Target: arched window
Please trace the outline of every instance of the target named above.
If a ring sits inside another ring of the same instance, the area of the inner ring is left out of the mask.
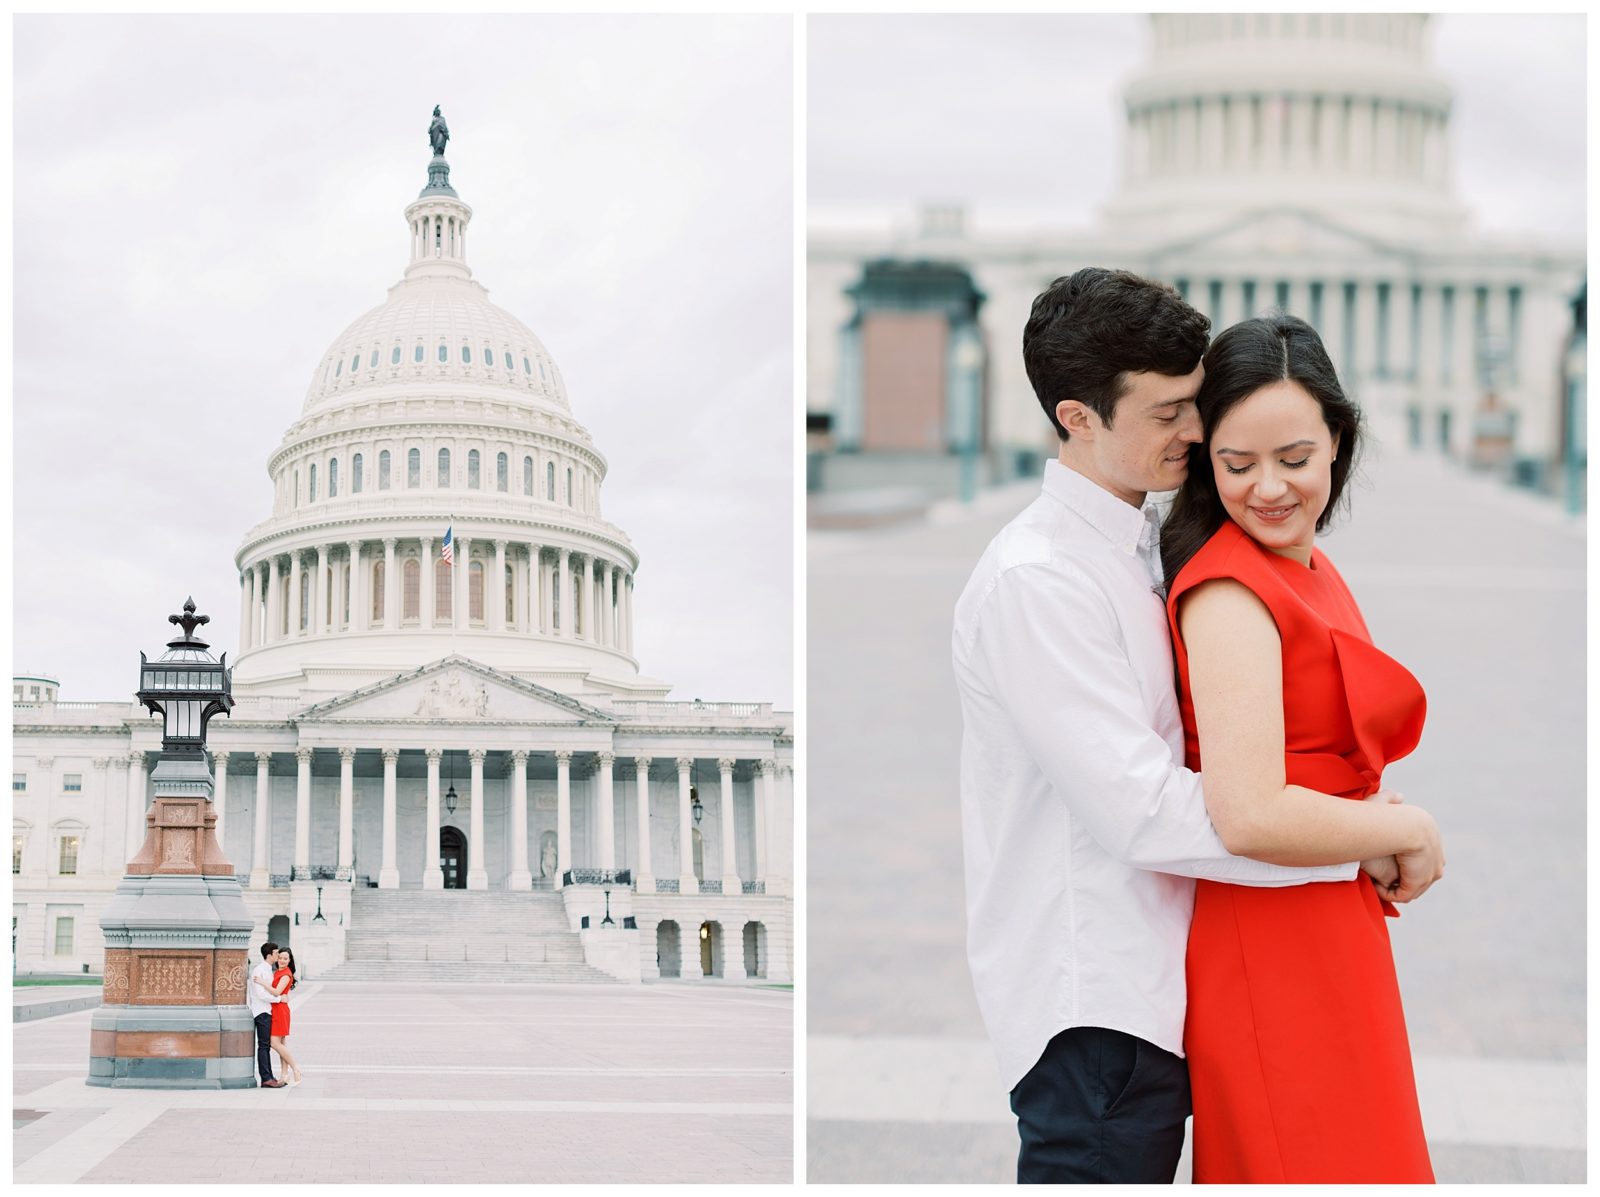
[[[508,478],[509,462],[507,453],[502,452],[497,455],[496,464],[496,487],[498,491],[503,493],[508,491],[509,482]]]
[[[298,470],[294,470],[294,477],[293,505],[297,507],[300,500],[300,475]]]
[[[408,453],[408,479],[407,484],[408,488],[416,488],[420,486],[421,479],[420,472],[420,450],[416,448],[411,448]]]
[[[525,496],[531,497],[533,493],[533,460],[530,455],[524,458],[523,469],[523,488]]]
[[[587,632],[588,620],[588,612],[584,610],[581,599],[582,579],[580,572],[574,571],[571,576],[571,609],[573,613],[573,624],[572,633],[577,636],[584,636]]]
[[[566,500],[569,507],[573,506],[573,469],[569,466],[566,471]]]
[[[442,448],[438,450],[436,480],[436,485],[440,487],[450,487],[450,452],[448,448]]]
[[[325,573],[325,583],[326,609],[323,615],[325,622],[323,626],[331,626],[334,620],[335,598],[336,593],[334,571],[331,563]]]
[[[374,562],[371,571],[371,588],[372,594],[371,619],[375,624],[384,620],[385,604],[386,562],[381,559]]]
[[[303,570],[300,576],[300,593],[298,629],[303,630],[309,625],[312,606],[311,600],[313,573],[309,570]]]
[[[401,357],[401,347],[397,345],[392,348],[391,355],[391,365],[395,365],[399,364]]]
[[[358,370],[359,366],[360,356],[358,352],[357,354],[353,355],[351,367],[353,373]]]
[[[379,363],[379,350],[375,347],[371,354],[369,365],[369,368],[375,368]]]
[[[468,578],[469,602],[469,620],[478,623],[484,622],[484,567],[482,562],[474,561],[469,565]]]
[[[425,354],[424,346],[420,343],[415,346],[413,362],[419,363],[423,362]]]
[[[495,363],[494,353],[491,346],[485,345],[483,349],[483,360],[487,368],[493,369]]]
[[[403,589],[402,616],[404,620],[420,620],[421,564],[417,558],[407,558],[402,568],[402,585]]]
[[[338,458],[330,458],[328,465],[328,498],[337,497],[338,479]]]
[[[555,465],[553,461],[547,463],[547,497],[548,501],[554,501],[556,496]]]
[[[513,359],[509,351],[504,351],[504,361],[506,370],[511,372],[514,368]]]
[[[353,455],[352,464],[351,490],[353,494],[361,493],[363,485],[363,456],[360,452]]]
[[[334,377],[337,378],[342,375],[342,358],[335,364]]]
[[[443,363],[448,361],[448,347],[441,343],[438,348],[438,360]]]
[[[380,452],[379,462],[378,489],[383,490],[390,489],[391,483],[391,454],[387,449]]]
[[[505,567],[503,580],[505,600],[504,620],[506,628],[512,628],[515,624],[515,577],[513,567],[509,564]]]
[[[471,364],[472,358],[472,353],[469,346],[463,345],[461,349],[461,357],[464,364]]]
[[[548,381],[548,377],[546,373],[545,365],[542,359],[539,363],[539,368],[541,379]]]
[[[532,371],[532,367],[528,358],[524,355],[523,360],[525,374],[531,375]]]
[[[481,481],[480,466],[481,458],[478,450],[473,449],[469,451],[468,462],[468,488],[479,489]]]
[[[309,502],[315,502],[317,497],[317,475],[316,466],[314,463],[309,466]]]
[[[435,576],[435,620],[452,620],[452,566],[441,558],[436,560],[434,568]]]

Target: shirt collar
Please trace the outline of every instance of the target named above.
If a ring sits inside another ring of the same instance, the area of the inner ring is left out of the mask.
[[[1082,518],[1119,551],[1131,556],[1152,546],[1158,533],[1158,523],[1154,510],[1148,502],[1142,508],[1135,508],[1057,460],[1048,460],[1045,465],[1043,492]]]

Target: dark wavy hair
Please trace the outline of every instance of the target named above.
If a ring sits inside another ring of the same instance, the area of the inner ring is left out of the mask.
[[[1338,449],[1331,470],[1329,502],[1316,523],[1316,532],[1324,531],[1338,507],[1361,447],[1363,423],[1359,407],[1345,394],[1318,333],[1303,320],[1280,312],[1234,324],[1219,335],[1203,358],[1204,378],[1197,399],[1204,440],[1190,449],[1189,471],[1162,526],[1161,549],[1165,584],[1170,590],[1179,572],[1228,518],[1217,489],[1209,452],[1215,427],[1234,406],[1264,387],[1286,380],[1300,384],[1320,406],[1325,424],[1337,439]]]
[[[1027,376],[1055,432],[1063,442],[1069,437],[1056,415],[1056,405],[1065,400],[1081,401],[1110,428],[1116,403],[1125,391],[1127,374],[1147,371],[1179,377],[1192,373],[1206,349],[1211,321],[1193,308],[1171,287],[1122,270],[1088,267],[1058,278],[1034,300],[1023,335],[1023,353]]]
[[[298,984],[297,972],[297,968],[292,950],[285,946],[281,950],[287,954],[287,962],[284,966],[290,971],[291,978],[289,986],[285,991],[286,993],[294,988]]]

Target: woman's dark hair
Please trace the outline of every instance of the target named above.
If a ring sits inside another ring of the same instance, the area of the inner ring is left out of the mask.
[[[1345,395],[1318,333],[1299,317],[1275,313],[1235,324],[1219,335],[1203,358],[1204,378],[1197,399],[1204,440],[1190,449],[1189,471],[1162,526],[1161,549],[1165,584],[1170,590],[1180,570],[1228,518],[1218,492],[1209,453],[1215,427],[1234,406],[1264,387],[1286,380],[1300,384],[1318,404],[1338,447],[1331,469],[1329,502],[1316,523],[1318,533],[1326,528],[1339,504],[1361,445],[1362,421],[1359,407]]]
[[[289,948],[285,947],[281,949],[287,956],[287,961],[284,967],[291,973],[291,981],[287,991],[293,989],[297,983],[297,970],[293,953]]]
[[[1127,374],[1147,371],[1177,377],[1192,373],[1205,351],[1211,322],[1169,286],[1120,270],[1088,267],[1057,279],[1034,300],[1023,338],[1023,354],[1027,375],[1050,422],[1062,442],[1069,438],[1056,415],[1057,404],[1068,399],[1082,402],[1110,428],[1116,403],[1124,392]]]

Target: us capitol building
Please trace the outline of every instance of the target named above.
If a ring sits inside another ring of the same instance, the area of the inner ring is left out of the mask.
[[[1214,332],[1275,307],[1305,318],[1320,330],[1342,380],[1379,426],[1458,456],[1470,456],[1488,426],[1524,467],[1542,474],[1584,443],[1581,406],[1562,401],[1562,361],[1585,268],[1581,233],[1566,245],[1478,232],[1453,191],[1449,150],[1450,88],[1428,59],[1428,16],[1412,14],[1172,14],[1151,16],[1152,55],[1124,87],[1121,184],[1094,228],[977,235],[957,207],[926,208],[919,228],[894,234],[814,232],[808,253],[808,412],[834,452],[819,462],[821,488],[900,479],[948,490],[954,453],[981,451],[993,480],[1031,472],[1056,449],[1024,371],[1020,343],[1032,300],[1055,278],[1087,265],[1120,267],[1168,282],[1211,318]]]
[[[241,642],[232,660],[235,709],[210,727],[219,841],[241,877],[256,926],[252,942],[289,943],[309,976],[628,981],[666,976],[789,979],[792,947],[793,716],[763,703],[667,702],[669,684],[641,675],[634,653],[636,548],[601,512],[606,460],[576,416],[559,368],[530,328],[492,303],[467,264],[471,209],[450,186],[444,121],[435,109],[427,187],[404,210],[409,262],[383,302],[348,325],[315,365],[301,412],[266,462],[275,493],[270,516],[245,533],[236,555]],[[17,972],[101,972],[104,946],[97,920],[141,842],[162,727],[133,702],[60,702],[58,679],[44,672],[14,677],[13,934]]]

